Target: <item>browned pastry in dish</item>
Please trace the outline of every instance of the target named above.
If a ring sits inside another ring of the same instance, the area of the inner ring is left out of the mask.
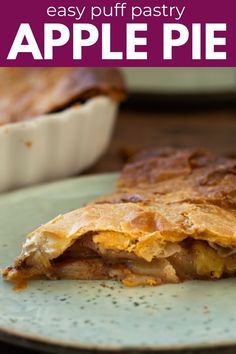
[[[53,68],[0,68],[0,125],[21,121],[67,108],[74,104],[98,95],[105,95],[109,96],[118,102],[122,101],[126,95],[122,76],[119,70],[114,68],[99,69],[83,68]]]
[[[166,148],[143,152],[126,165],[119,179],[117,191],[109,196],[102,197],[82,208],[57,217],[28,235],[20,256],[13,267],[6,268],[3,273],[5,279],[21,284],[26,280],[34,278],[65,279],[114,279],[122,281],[126,286],[155,285],[166,283],[175,283],[192,279],[217,279],[236,275],[236,159],[217,156],[207,151],[194,149],[172,149]]]

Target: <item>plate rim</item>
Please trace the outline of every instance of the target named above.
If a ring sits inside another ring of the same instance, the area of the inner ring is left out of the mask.
[[[18,331],[6,329],[0,326],[0,340],[6,343],[43,351],[49,351],[52,353],[73,353],[77,352],[88,354],[92,352],[103,353],[110,353],[114,354],[119,353],[131,353],[136,352],[140,354],[143,353],[168,352],[179,353],[185,351],[198,352],[202,350],[227,350],[236,348],[236,340],[229,340],[217,342],[212,342],[208,343],[203,341],[202,343],[188,344],[167,345],[155,346],[144,346],[146,347],[131,345],[124,346],[120,345],[116,345],[88,344],[78,342],[73,344],[68,341],[53,340],[48,337],[39,335],[37,336]]]
[[[112,172],[98,173],[88,174],[70,177],[71,178],[65,178],[52,181],[47,181],[44,183],[35,184],[30,186],[17,189],[10,190],[5,192],[0,192],[0,202],[5,199],[13,198],[16,195],[20,195],[24,193],[28,194],[29,192],[30,194],[33,190],[36,193],[40,192],[41,189],[49,188],[53,188],[59,185],[65,185],[68,183],[75,183],[78,181],[90,179],[105,178],[115,178],[119,176],[120,175],[120,171],[110,171]]]

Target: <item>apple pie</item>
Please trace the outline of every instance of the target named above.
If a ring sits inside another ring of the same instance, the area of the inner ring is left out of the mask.
[[[113,194],[102,197],[79,209],[57,217],[28,235],[21,253],[14,266],[6,268],[3,272],[4,279],[20,284],[30,279],[46,278],[51,279],[76,279],[92,280],[112,279],[121,281],[125,286],[156,285],[167,283],[177,283],[187,280],[201,279],[205,280],[236,276],[236,159],[218,156],[205,150],[195,149],[179,149],[165,148],[141,152],[125,166],[117,183],[117,189]]]

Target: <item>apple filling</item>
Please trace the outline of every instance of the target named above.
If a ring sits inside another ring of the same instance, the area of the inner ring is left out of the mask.
[[[104,248],[103,243],[95,242],[100,236],[100,241],[105,234],[108,238],[107,232],[96,235],[84,236],[67,249],[62,255],[51,262],[50,272],[46,275],[51,278],[68,279],[114,279],[122,281],[126,286],[149,285],[155,285],[163,283],[177,283],[185,280],[198,279],[216,279],[233,275],[236,273],[236,249],[226,248],[203,241],[194,240],[187,239],[179,243],[175,243],[167,242],[159,247],[158,252],[154,250],[156,255],[150,260],[138,257],[132,250],[128,251],[118,250],[113,243],[113,248]]]
[[[121,281],[125,286],[156,285],[170,283],[177,283],[187,280],[200,279],[204,280],[235,276],[236,272],[236,249],[223,247],[213,243],[209,243],[205,241],[188,238],[180,242],[172,242],[154,239],[148,237],[138,242],[134,238],[133,242],[125,233],[116,233],[108,231],[94,233],[90,232],[82,236],[71,245],[59,256],[53,259],[49,260],[45,253],[38,250],[29,258],[19,260],[14,268],[10,267],[4,270],[3,275],[9,279],[13,280],[18,288],[24,287],[25,281],[30,278],[68,279],[89,280],[99,280],[112,279]]]

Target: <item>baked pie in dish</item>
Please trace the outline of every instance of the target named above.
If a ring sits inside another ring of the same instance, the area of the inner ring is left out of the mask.
[[[29,279],[47,278],[52,279],[113,279],[121,281],[125,286],[156,285],[167,283],[178,283],[185,280],[202,279],[216,279],[235,276],[236,272],[236,159],[217,156],[204,150],[167,148],[148,151],[139,154],[125,166],[118,181],[117,190],[112,194],[98,199],[79,209],[57,217],[28,235],[20,256],[13,267],[6,268],[3,272],[3,279],[14,282],[19,288]]]
[[[83,68],[0,68],[0,158],[1,162],[0,179],[0,192],[32,184],[69,176],[79,172],[94,163],[104,152],[109,142],[119,103],[125,98],[126,92],[122,76],[119,70],[114,68],[101,69]]]
[[[0,74],[1,78],[0,85],[0,125],[17,122],[21,122],[30,119],[40,117],[45,114],[58,112],[78,104],[96,96],[103,95],[110,97],[119,102],[123,100],[125,96],[124,83],[119,70],[115,69],[68,68],[55,68],[48,67],[44,68],[0,68]]]

